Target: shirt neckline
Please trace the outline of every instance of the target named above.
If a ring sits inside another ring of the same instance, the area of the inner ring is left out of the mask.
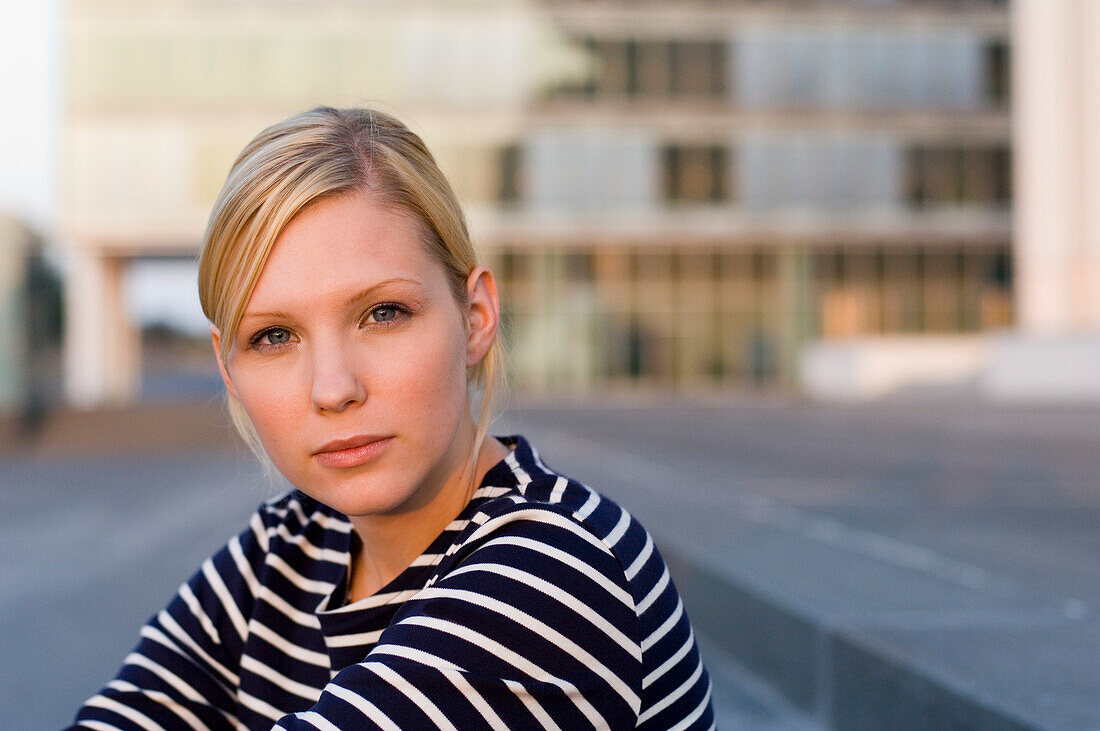
[[[434,553],[438,556],[431,564],[412,564],[376,592],[362,599],[349,603],[342,600],[347,594],[347,571],[329,595],[325,596],[314,611],[318,615],[350,614],[362,610],[369,610],[389,604],[402,603],[413,593],[420,590],[431,575],[431,571],[424,572],[425,568],[434,569],[457,537],[459,531],[445,527],[433,540],[420,556]],[[485,501],[501,495],[492,488],[522,489],[523,480],[517,475],[517,471],[529,482],[528,471],[535,461],[533,451],[526,439],[519,435],[495,437],[509,448],[509,454],[487,470],[472,498],[452,522],[465,524],[475,516],[480,507]],[[350,566],[351,554],[355,547],[356,540],[353,530],[348,533],[347,542],[344,547],[346,556],[345,563]],[[411,574],[418,574],[423,572],[425,576],[418,587],[410,587]],[[446,536],[446,546],[439,545]],[[334,601],[339,596],[339,602]]]

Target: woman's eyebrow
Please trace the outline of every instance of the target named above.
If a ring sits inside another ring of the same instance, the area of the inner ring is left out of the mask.
[[[281,320],[287,320],[291,319],[289,314],[281,311],[251,312],[246,311],[242,316],[241,323],[254,319]]]
[[[421,282],[415,279],[404,277],[395,277],[380,281],[353,295],[345,301],[345,306],[352,306],[375,296],[378,290],[397,284],[410,284],[420,288]]]

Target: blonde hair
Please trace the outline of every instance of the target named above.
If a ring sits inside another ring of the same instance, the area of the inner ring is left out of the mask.
[[[366,190],[377,203],[405,213],[418,222],[427,251],[443,268],[456,301],[465,305],[467,277],[479,263],[456,195],[422,140],[394,117],[373,109],[318,107],[268,127],[248,143],[235,161],[209,217],[199,262],[199,294],[204,314],[220,332],[220,357],[226,363],[246,306],[277,238],[292,220],[313,202]],[[483,360],[468,371],[468,386],[483,389],[472,459],[476,458],[492,419],[493,399],[501,380],[503,354],[499,337]],[[267,459],[258,436],[239,401],[227,393],[230,417],[244,440],[261,459]]]

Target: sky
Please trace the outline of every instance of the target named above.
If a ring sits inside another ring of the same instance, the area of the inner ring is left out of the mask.
[[[40,231],[48,231],[53,225],[56,208],[57,117],[60,97],[58,84],[60,49],[58,0],[0,0],[0,140],[4,140],[3,161],[0,165],[0,214],[12,215],[27,222]]]
[[[126,294],[129,314],[132,318],[144,325],[155,324],[167,325],[180,332],[199,338],[206,338],[209,334],[209,324],[202,312],[197,291],[197,262],[173,260],[161,261],[142,260],[137,262],[131,267],[127,281]]]

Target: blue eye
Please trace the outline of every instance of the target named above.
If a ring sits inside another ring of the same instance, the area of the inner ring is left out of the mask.
[[[375,322],[384,322],[392,320],[397,316],[397,308],[390,306],[377,307],[372,312],[372,317]]]
[[[256,334],[250,341],[250,347],[260,350],[290,343],[293,339],[293,335],[289,329],[276,327],[264,330]]]
[[[408,317],[410,313],[409,308],[396,303],[385,303],[374,306],[368,313],[366,319],[369,324],[378,325],[395,325]]]
[[[283,344],[290,341],[290,334],[288,330],[278,328],[274,328],[264,332],[261,336],[262,340],[264,337],[271,344]]]

